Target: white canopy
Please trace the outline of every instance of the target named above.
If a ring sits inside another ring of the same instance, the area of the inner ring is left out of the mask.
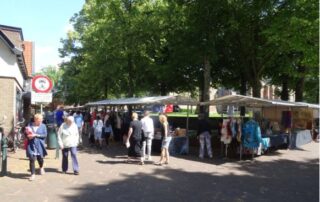
[[[177,96],[154,96],[156,97],[152,97],[132,98],[112,99],[110,100],[103,100],[95,102],[90,102],[85,105],[86,106],[108,106],[127,105],[138,105],[159,104],[171,104],[192,105],[197,105],[198,103],[197,101],[189,97]]]
[[[293,102],[278,100],[271,100],[265,99],[246,96],[240,95],[227,95],[210,101],[201,103],[203,105],[223,105],[242,106],[256,108],[267,107],[276,106],[299,107],[306,107],[315,109],[319,109],[320,107],[319,105],[299,102]]]

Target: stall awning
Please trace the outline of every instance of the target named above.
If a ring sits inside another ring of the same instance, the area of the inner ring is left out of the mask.
[[[226,106],[227,105],[238,106],[242,106],[254,108],[268,107],[275,106],[300,107],[304,107],[320,109],[319,105],[305,103],[297,102],[293,102],[278,100],[271,100],[265,99],[246,96],[240,95],[227,95],[210,101],[201,103],[201,105],[222,105]]]
[[[86,106],[90,107],[91,106],[109,106],[130,105],[138,105],[159,104],[170,104],[191,105],[197,105],[198,103],[197,101],[189,97],[177,96],[153,96],[155,97],[151,97],[131,98],[125,98],[119,99],[103,100],[94,102],[90,102],[85,105]]]
[[[66,106],[65,105],[64,110],[81,110],[85,108],[84,106]]]

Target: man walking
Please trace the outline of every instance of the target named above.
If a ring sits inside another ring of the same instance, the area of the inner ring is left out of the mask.
[[[213,156],[212,154],[211,141],[210,126],[208,122],[205,118],[203,114],[199,114],[199,118],[197,135],[199,140],[200,146],[199,156],[201,159],[204,158],[204,154],[205,146],[206,145],[207,150],[209,158],[212,158]]]
[[[143,156],[145,159],[146,160],[152,160],[151,155],[152,140],[154,135],[154,124],[152,118],[150,118],[150,114],[149,111],[145,111],[144,114],[144,118],[141,119],[143,134],[144,132],[144,136],[142,144],[142,148]],[[147,150],[147,156],[146,153],[146,148]]]

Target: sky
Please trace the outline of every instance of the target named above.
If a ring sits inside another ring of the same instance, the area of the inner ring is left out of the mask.
[[[72,29],[72,26],[69,22],[70,18],[81,10],[85,0],[0,0],[0,24],[10,26],[18,27],[22,28],[23,36],[25,41],[33,41],[35,46],[35,71],[38,71],[49,65],[58,65],[62,60],[59,56],[58,48],[62,47],[60,40],[61,38],[65,38],[68,30]]]

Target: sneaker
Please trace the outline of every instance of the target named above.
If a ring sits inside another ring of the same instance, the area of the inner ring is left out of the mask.
[[[29,179],[29,181],[34,181],[35,179],[35,174],[32,174]]]
[[[140,165],[144,165],[144,161],[140,161],[139,164]]]
[[[45,172],[44,168],[41,168],[40,171],[40,175],[44,175],[45,173]]]
[[[74,171],[74,175],[79,175],[79,172],[78,171]]]

